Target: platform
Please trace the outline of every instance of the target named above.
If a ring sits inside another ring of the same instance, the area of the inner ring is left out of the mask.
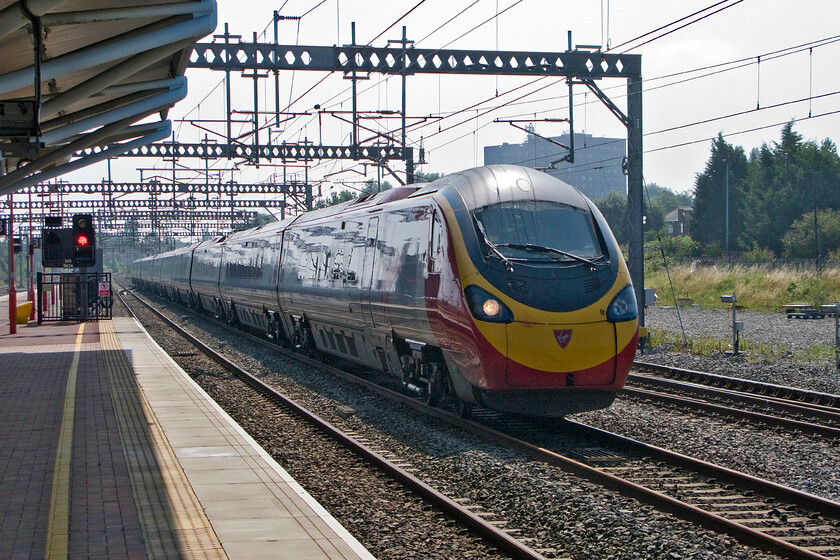
[[[0,330],[0,551],[3,558],[92,558],[373,559],[372,555],[314,500],[179,368],[132,318],[116,318],[112,321],[19,325],[15,336]]]

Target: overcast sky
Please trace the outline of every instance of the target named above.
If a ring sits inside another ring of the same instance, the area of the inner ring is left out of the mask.
[[[280,43],[324,46],[350,43],[351,22],[356,22],[356,43],[384,46],[389,39],[399,40],[403,27],[420,48],[532,51],[565,51],[569,30],[576,45],[609,45],[615,53],[642,54],[644,89],[644,179],[680,192],[691,190],[709,155],[709,139],[722,132],[729,142],[749,149],[778,140],[782,123],[799,118],[794,129],[807,139],[840,141],[840,3],[836,0],[682,0],[424,0],[250,0],[246,2],[219,0],[219,34],[226,23],[247,42],[260,33],[259,41],[273,42],[272,13],[277,8],[285,16],[304,16],[298,21],[280,21]],[[560,118],[568,117],[568,89],[562,79],[505,77],[416,75],[409,77],[407,90],[409,123],[427,117],[422,126],[411,127],[409,144],[426,149],[428,163],[418,169],[428,172],[450,172],[483,164],[482,146],[525,140],[523,132],[493,119]],[[349,144],[350,126],[331,115],[322,115],[320,122],[313,108],[316,104],[333,111],[350,111],[349,83],[337,72],[300,97],[325,76],[321,72],[281,72],[280,95],[283,107],[293,100],[290,111],[308,112],[271,131],[275,141]],[[188,73],[190,96],[169,113],[171,118],[224,119],[224,73],[192,69]],[[578,86],[575,97],[575,129],[597,136],[625,138],[626,130],[591,93]],[[360,84],[359,110],[400,109],[400,80],[375,74]],[[337,161],[316,164],[309,175],[316,180],[325,175],[352,187],[365,169],[351,162]],[[268,179],[282,169],[264,165],[259,169],[231,170],[227,161],[214,164],[223,179],[249,183]],[[701,13],[706,18],[673,31],[644,45],[623,43],[718,3],[717,8]],[[123,159],[113,165],[113,181],[139,180],[138,167],[167,167],[159,160]],[[252,81],[234,75],[234,110],[253,111]],[[626,80],[608,79],[599,84],[620,109],[626,110]],[[176,138],[184,143],[198,141],[205,133],[185,123],[175,123]],[[260,81],[260,110],[275,109],[272,78]],[[103,163],[66,178],[76,181],[99,181],[106,173]],[[567,124],[542,122],[535,125],[537,133],[550,137],[567,131]],[[398,120],[364,121],[373,129],[397,128]],[[191,173],[180,170],[178,180],[190,180]],[[414,7],[410,13],[384,34],[379,35]],[[246,130],[248,124],[236,124],[235,132]],[[477,108],[450,116],[479,102]],[[198,160],[181,163],[204,167]],[[223,126],[204,124],[222,133]],[[146,169],[144,179],[156,174]]]

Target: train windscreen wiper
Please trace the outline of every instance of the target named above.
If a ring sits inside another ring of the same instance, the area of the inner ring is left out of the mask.
[[[533,244],[517,244],[505,243],[496,245],[496,247],[505,247],[515,249],[524,250],[530,252],[538,252],[554,254],[569,258],[581,262],[588,264],[595,271],[595,267],[602,263],[597,262],[593,259],[580,256],[560,249]]]
[[[482,223],[473,215],[474,222],[485,243],[497,257],[501,260],[508,272],[513,272],[513,265],[510,259],[504,255],[498,250],[497,245],[492,242],[488,237]]]

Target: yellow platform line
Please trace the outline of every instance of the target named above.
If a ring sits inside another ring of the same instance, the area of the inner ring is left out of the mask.
[[[208,559],[226,559],[226,555],[175,455],[142,390],[137,384],[131,364],[126,356],[118,336],[111,321],[100,322],[100,334],[104,355],[104,363],[135,500],[149,558]]]
[[[47,535],[45,559],[68,558],[69,530],[70,471],[72,452],[77,376],[85,324],[81,323],[79,327],[75,343],[74,354],[69,372],[65,396],[64,407],[54,468]]]

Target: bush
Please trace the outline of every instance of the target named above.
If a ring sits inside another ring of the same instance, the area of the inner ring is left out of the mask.
[[[757,242],[754,241],[751,249],[742,254],[743,259],[751,261],[771,261],[775,259],[775,255],[773,251],[768,248],[759,247]]]
[[[661,261],[660,240],[661,238],[661,247],[667,259],[678,259],[682,260],[695,258],[700,256],[701,250],[699,243],[687,236],[664,236],[659,239],[645,243],[644,249],[645,259],[656,259]]]

